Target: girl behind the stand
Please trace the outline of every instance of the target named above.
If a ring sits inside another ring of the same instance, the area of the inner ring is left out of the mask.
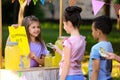
[[[37,66],[42,65],[43,67],[44,63],[44,58],[46,53],[47,55],[48,51],[42,38],[41,34],[40,23],[38,18],[32,15],[30,16],[26,16],[25,18],[23,17],[25,8],[27,3],[27,0],[26,0],[21,4],[20,5],[20,6],[18,18],[18,24],[17,26],[13,26],[17,28],[19,26],[25,26],[25,28],[27,33],[30,49],[30,67],[39,67]],[[10,41],[9,36],[7,42]],[[19,0],[19,4],[20,2],[20,0]]]
[[[37,17],[36,17],[32,15],[33,16],[28,16],[24,18],[22,22],[22,26],[25,26],[27,34],[30,47],[30,58],[31,58],[30,62],[30,66],[33,67],[37,67],[40,65],[38,64],[43,65],[44,65],[44,58],[46,53],[47,55],[48,51],[42,38],[41,34],[40,23]]]

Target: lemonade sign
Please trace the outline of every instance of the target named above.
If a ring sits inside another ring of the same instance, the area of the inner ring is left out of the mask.
[[[15,28],[12,26],[7,27],[9,28],[10,40],[12,42],[18,42],[18,45],[20,49],[20,66],[22,62],[22,67],[26,68],[30,67],[30,62],[29,55],[30,51],[27,37],[25,27],[24,26],[20,26],[17,28]]]

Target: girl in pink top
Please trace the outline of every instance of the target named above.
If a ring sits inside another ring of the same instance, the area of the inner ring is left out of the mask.
[[[64,25],[64,29],[69,35],[70,33],[70,37],[65,39],[63,42],[63,48],[62,52],[56,45],[55,48],[56,52],[60,53],[62,55],[62,59],[60,63],[59,76],[59,80],[84,80],[84,78],[81,68],[81,62],[83,58],[85,49],[86,41],[85,42],[85,37],[80,34],[79,29],[81,22],[81,18],[80,14],[82,10],[80,7],[74,6],[69,6],[71,7],[67,7],[65,10],[64,15],[64,19],[63,23]]]

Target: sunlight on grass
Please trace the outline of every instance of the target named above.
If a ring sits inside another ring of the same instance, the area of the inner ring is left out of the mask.
[[[113,64],[112,75],[114,77],[118,77],[119,76],[120,78],[120,63],[117,62],[113,60]]]

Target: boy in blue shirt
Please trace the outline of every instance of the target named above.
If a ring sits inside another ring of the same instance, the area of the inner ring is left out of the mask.
[[[106,16],[100,16],[98,17],[93,20],[92,27],[92,35],[94,39],[98,41],[98,43],[93,46],[91,50],[89,64],[89,80],[112,80],[111,74],[112,68],[112,62],[111,60],[107,60],[103,57],[100,55],[99,51],[100,47],[104,48],[107,52],[113,52],[113,50],[111,42],[108,41],[108,36],[112,29],[112,23],[110,18]]]

